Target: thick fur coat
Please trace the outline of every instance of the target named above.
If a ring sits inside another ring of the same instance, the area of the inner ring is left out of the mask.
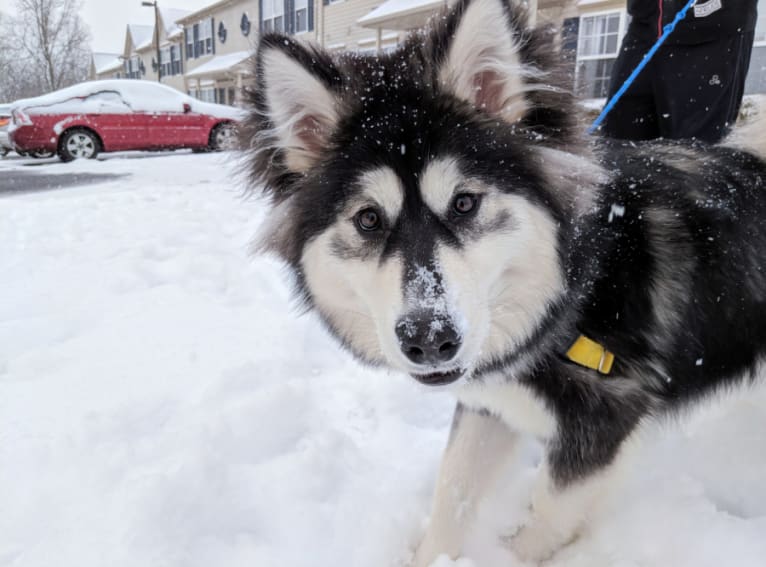
[[[560,70],[552,34],[527,28],[525,11],[502,0],[459,0],[458,4],[392,53],[378,56],[330,54],[280,35],[263,35],[255,59],[256,87],[249,93],[250,113],[242,132],[252,184],[272,197],[271,219],[258,239],[260,249],[277,252],[294,271],[297,293],[359,361],[408,373],[425,384],[450,386],[459,402],[435,497],[431,525],[413,561],[425,567],[440,553],[458,556],[473,512],[522,431],[537,435],[547,446],[528,523],[508,541],[522,559],[544,559],[578,534],[597,499],[618,475],[621,449],[643,419],[674,410],[721,387],[758,379],[766,346],[766,162],[766,137],[759,122],[737,131],[721,146],[674,142],[628,144],[585,137],[580,112]],[[565,356],[580,335],[590,338],[616,357],[608,376]]]

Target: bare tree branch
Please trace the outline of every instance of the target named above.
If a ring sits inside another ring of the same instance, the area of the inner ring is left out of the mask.
[[[0,69],[6,68],[3,81],[0,85],[0,97],[7,100],[36,95],[65,87],[83,80],[87,77],[90,60],[89,42],[90,34],[79,14],[82,0],[16,0],[17,17],[0,19]]]

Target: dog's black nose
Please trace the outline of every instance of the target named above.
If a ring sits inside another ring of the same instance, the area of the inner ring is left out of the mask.
[[[406,317],[399,321],[396,330],[402,351],[409,360],[416,364],[423,365],[438,365],[452,360],[457,353],[461,344],[460,334],[451,322],[443,317],[432,316]]]

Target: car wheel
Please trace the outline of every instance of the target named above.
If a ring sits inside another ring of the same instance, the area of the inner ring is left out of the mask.
[[[52,157],[56,154],[53,152],[45,150],[36,150],[29,153],[28,155],[36,159],[44,159]]]
[[[0,148],[0,157],[6,157],[10,152],[11,151],[7,148]]]
[[[96,158],[100,150],[100,143],[98,138],[93,132],[83,129],[74,129],[66,132],[61,139],[59,146],[59,155],[62,161],[68,162],[77,159],[92,159]]]
[[[235,129],[233,125],[229,123],[223,123],[216,126],[211,133],[210,140],[210,149],[213,151],[221,151],[234,148],[235,142]]]

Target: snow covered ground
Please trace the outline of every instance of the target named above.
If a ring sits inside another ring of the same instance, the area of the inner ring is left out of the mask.
[[[24,167],[24,160],[0,161],[0,190],[7,172],[126,174],[119,178],[80,187],[0,197],[0,565],[19,567],[223,566],[274,567],[392,567],[404,565],[427,520],[430,495],[453,408],[448,394],[428,392],[405,377],[361,368],[335,346],[311,316],[298,317],[278,263],[248,256],[248,241],[265,215],[260,201],[242,198],[231,156],[179,154],[118,156],[95,162]],[[553,567],[766,566],[766,389],[735,394],[676,423],[648,428],[632,460],[631,477],[593,521],[588,533],[549,562]],[[492,567],[520,565],[497,544],[497,535],[522,521],[536,453],[531,443],[521,464],[508,472],[505,487],[490,499],[469,547],[470,560],[437,562],[441,565]]]

